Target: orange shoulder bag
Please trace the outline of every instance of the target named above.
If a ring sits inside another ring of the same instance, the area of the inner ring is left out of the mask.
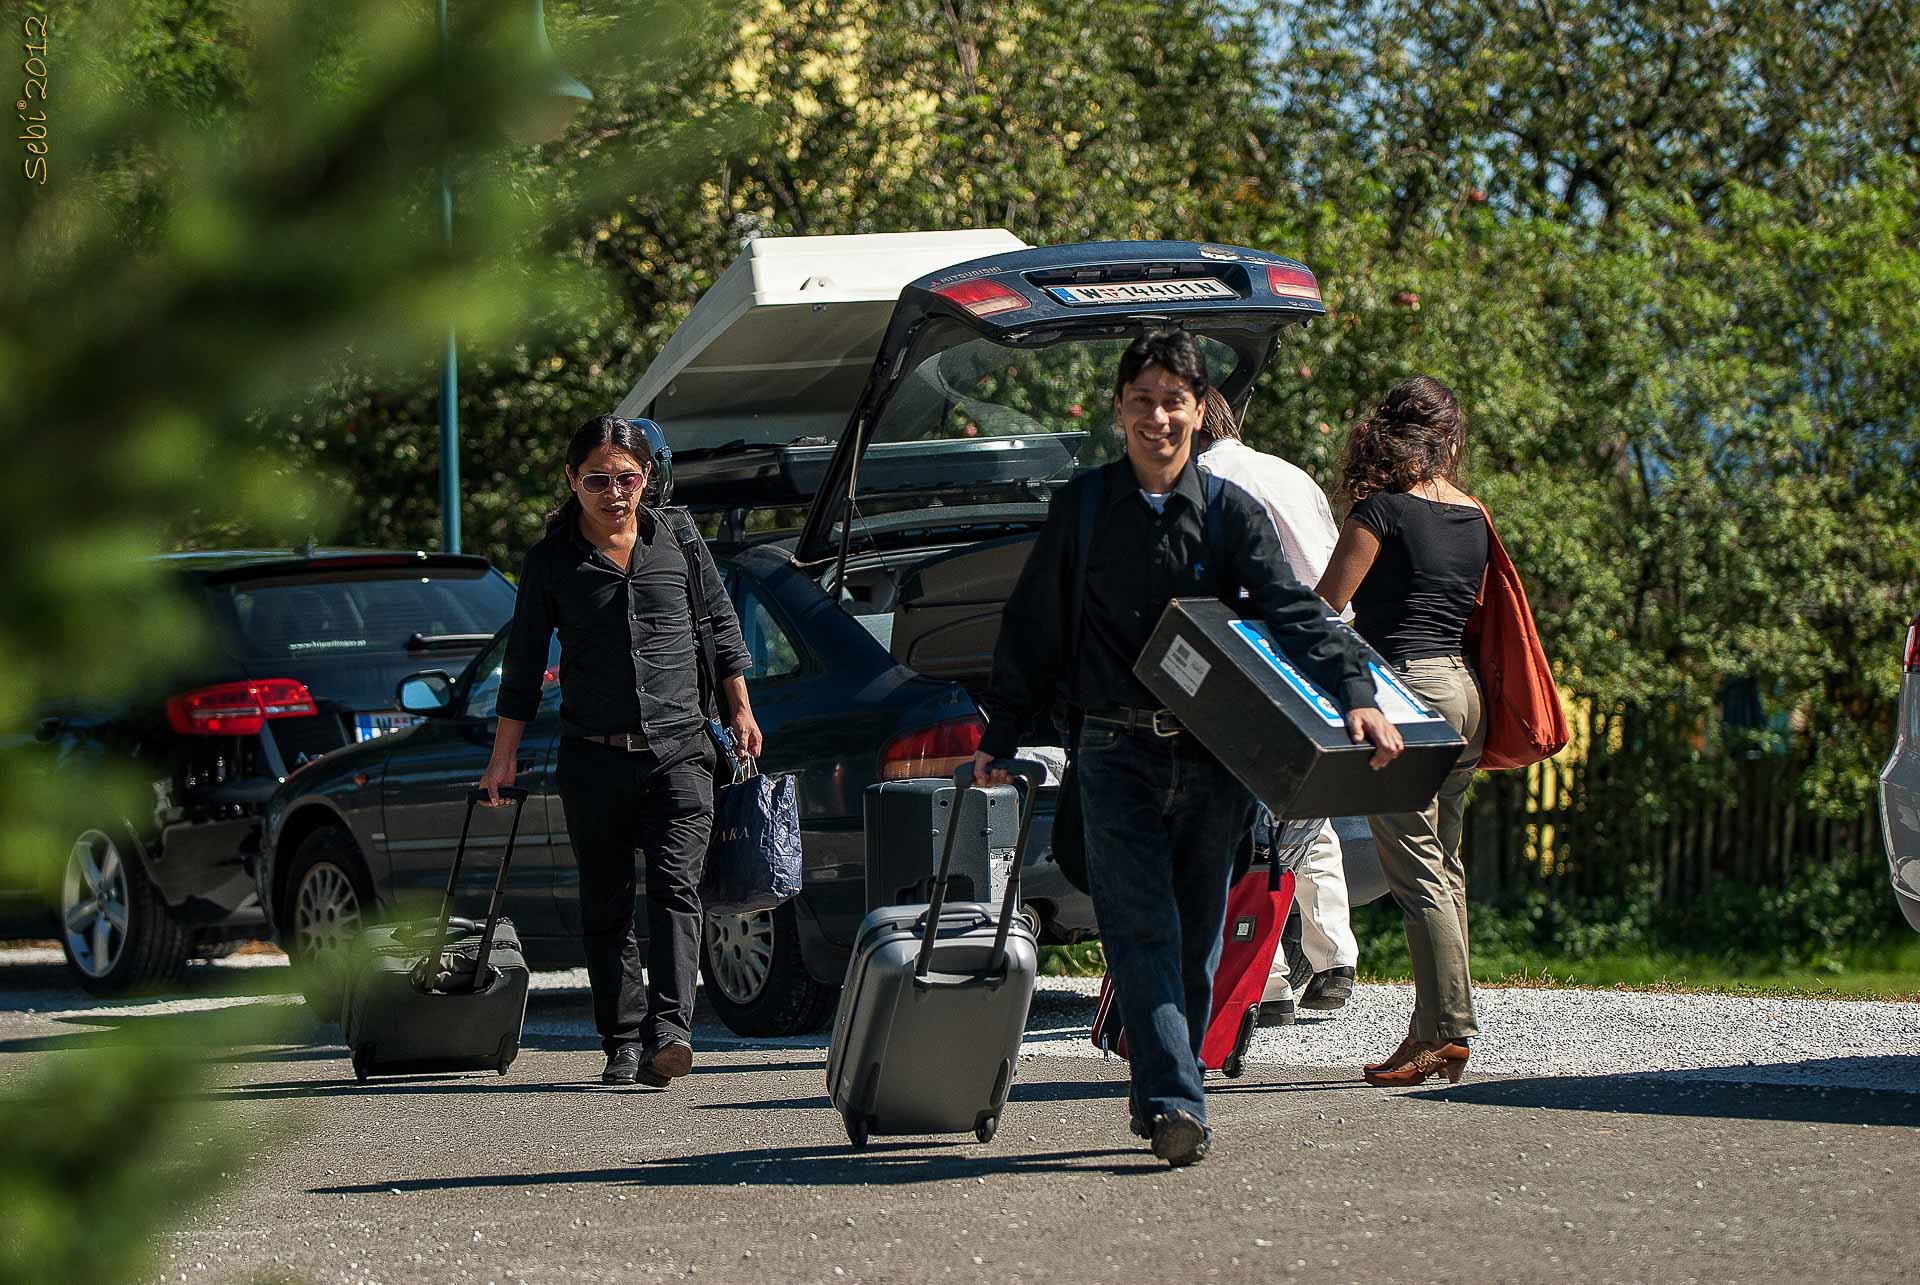
[[[1550,667],[1540,642],[1524,588],[1483,504],[1488,529],[1488,560],[1481,591],[1466,631],[1465,648],[1481,679],[1485,698],[1484,716],[1487,732],[1479,767],[1484,770],[1517,769],[1551,757],[1567,744],[1570,734]]]

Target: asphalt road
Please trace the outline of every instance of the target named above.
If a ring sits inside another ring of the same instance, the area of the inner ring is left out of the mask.
[[[748,1282],[1445,1280],[1720,1281],[1763,1279],[1911,1280],[1920,1269],[1920,1207],[1912,1197],[1920,1150],[1920,1095],[1738,1073],[1472,1076],[1459,1087],[1386,1092],[1359,1085],[1351,1071],[1260,1062],[1241,1080],[1210,1085],[1217,1149],[1204,1165],[1171,1172],[1125,1132],[1124,1065],[1065,1053],[1067,1028],[1091,1016],[1091,1001],[1070,986],[1046,991],[1041,1022],[996,1141],[881,1139],[855,1155],[824,1095],[825,1038],[753,1045],[703,1025],[697,1073],[668,1091],[601,1089],[583,992],[564,977],[535,993],[526,1048],[510,1074],[355,1083],[340,1048],[304,1019],[280,969],[201,969],[182,1002],[92,1005],[76,1001],[53,965],[0,958],[0,1094],[33,1094],[35,1078],[130,1037],[206,1043],[226,1007],[256,1006],[276,1019],[278,1042],[210,1051],[212,1102],[264,1143],[257,1164],[156,1251],[156,1281],[515,1282],[699,1279]],[[1894,1071],[1920,1070],[1920,1058],[1888,1056]]]

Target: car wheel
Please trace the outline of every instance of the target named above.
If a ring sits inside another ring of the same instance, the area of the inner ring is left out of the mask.
[[[81,987],[93,995],[115,995],[179,979],[191,955],[192,933],[174,918],[145,871],[129,830],[87,829],[74,840],[64,872],[60,905],[61,939],[69,967]]]
[[[288,869],[281,916],[283,945],[294,965],[299,984],[317,1021],[336,1021],[340,1002],[340,974],[346,947],[358,936],[374,906],[370,880],[355,843],[344,830],[329,825],[306,836],[297,848]]]
[[[831,1016],[839,989],[816,981],[806,971],[798,943],[798,915],[790,902],[771,911],[742,915],[706,915],[704,921],[701,967],[709,1001],[722,1021],[735,1034],[758,1037],[799,1035],[820,1029]]]

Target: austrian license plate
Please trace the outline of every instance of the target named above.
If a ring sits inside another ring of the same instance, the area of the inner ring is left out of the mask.
[[[1215,278],[1129,282],[1047,287],[1049,293],[1059,302],[1073,306],[1229,300],[1240,297],[1233,289]]]
[[[420,716],[402,713],[360,713],[355,716],[355,741],[367,741],[383,735],[393,734],[411,727],[422,721]]]

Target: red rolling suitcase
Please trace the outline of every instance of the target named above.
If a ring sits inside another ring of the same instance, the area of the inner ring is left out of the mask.
[[[1203,1066],[1235,1079],[1242,1073],[1244,1056],[1256,1026],[1259,1004],[1291,905],[1296,877],[1277,853],[1267,865],[1255,865],[1231,887],[1228,901],[1221,959],[1214,978],[1212,1010],[1200,1053]],[[1126,1038],[1110,971],[1103,980],[1092,1030],[1092,1042],[1105,1051],[1127,1057]]]

